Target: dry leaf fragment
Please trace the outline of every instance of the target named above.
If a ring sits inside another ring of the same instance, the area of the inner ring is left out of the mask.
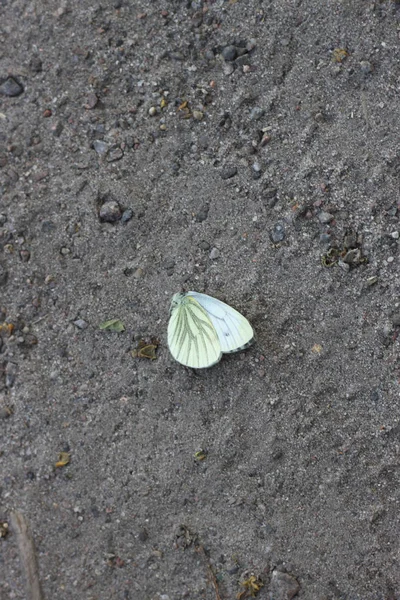
[[[349,54],[347,50],[343,48],[335,48],[333,51],[332,55],[333,61],[338,63],[342,63],[344,60]]]
[[[8,535],[9,531],[9,527],[8,522],[4,521],[0,521],[0,539],[3,538],[4,538]]]
[[[198,462],[205,460],[207,456],[206,452],[203,450],[199,450],[201,451],[197,451],[194,455],[194,457]]]
[[[59,458],[58,461],[55,465],[56,468],[63,467],[69,464],[70,460],[70,454],[66,452],[62,452],[59,454]]]
[[[104,322],[99,325],[100,330],[105,330],[117,332],[119,333],[125,331],[125,328],[121,320],[117,319],[112,319]]]
[[[144,358],[152,360],[156,360],[156,351],[159,345],[159,341],[155,338],[152,338],[150,343],[144,340],[140,340],[138,344],[137,348],[132,350],[131,354],[133,358]]]
[[[243,598],[251,596],[251,597],[255,597],[263,586],[263,582],[259,578],[252,574],[249,578],[241,582],[241,584],[245,589],[237,594],[237,600],[241,600]]]

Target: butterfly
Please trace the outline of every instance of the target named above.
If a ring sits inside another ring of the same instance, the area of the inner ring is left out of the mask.
[[[176,294],[172,298],[170,310],[170,318],[168,326],[168,346],[173,357],[183,365],[194,368],[206,368],[218,363],[224,353],[232,353],[246,348],[254,342],[254,333],[249,321],[237,311],[228,305],[217,299],[199,292],[190,291]]]

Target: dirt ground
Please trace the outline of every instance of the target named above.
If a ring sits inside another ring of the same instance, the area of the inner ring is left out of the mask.
[[[193,0],[60,0],[0,0],[0,18],[0,596],[1,600],[27,598],[11,512],[16,510],[28,517],[35,540],[44,596],[61,600],[232,600],[256,595],[259,600],[400,600],[400,423],[399,416],[400,366],[399,186],[400,166],[400,3],[390,0]],[[172,360],[165,338],[172,294],[192,288],[229,302],[252,322],[258,339],[250,350],[223,358],[217,366],[196,372]],[[131,355],[142,341],[159,340],[155,361]],[[125,331],[100,330],[100,324],[114,318],[123,323]]]

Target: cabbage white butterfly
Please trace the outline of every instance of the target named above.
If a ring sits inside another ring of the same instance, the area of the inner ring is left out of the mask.
[[[168,330],[168,343],[171,354],[179,362],[186,366],[194,368],[204,368],[209,367],[219,362],[223,353],[232,353],[248,347],[254,340],[254,332],[249,322],[236,310],[219,300],[199,292],[190,291],[185,293],[177,293],[172,297]]]

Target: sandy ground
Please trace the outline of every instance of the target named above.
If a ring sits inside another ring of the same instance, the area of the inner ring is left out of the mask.
[[[395,600],[400,598],[399,543],[400,462],[399,380],[400,279],[399,275],[400,77],[400,6],[394,1],[247,0],[173,1],[1,0],[0,5],[0,455],[0,600],[27,598],[11,513],[18,510],[28,518],[35,540],[44,596],[61,600],[231,600],[256,595],[259,600]],[[225,357],[217,366],[195,372],[172,360],[165,337],[172,294],[190,288],[220,298],[242,312],[253,323],[258,342],[246,352]],[[155,360],[131,356],[133,349],[156,338],[159,343]],[[112,318],[123,322],[124,332],[101,330],[99,325]],[[56,466],[62,453],[68,464]]]

